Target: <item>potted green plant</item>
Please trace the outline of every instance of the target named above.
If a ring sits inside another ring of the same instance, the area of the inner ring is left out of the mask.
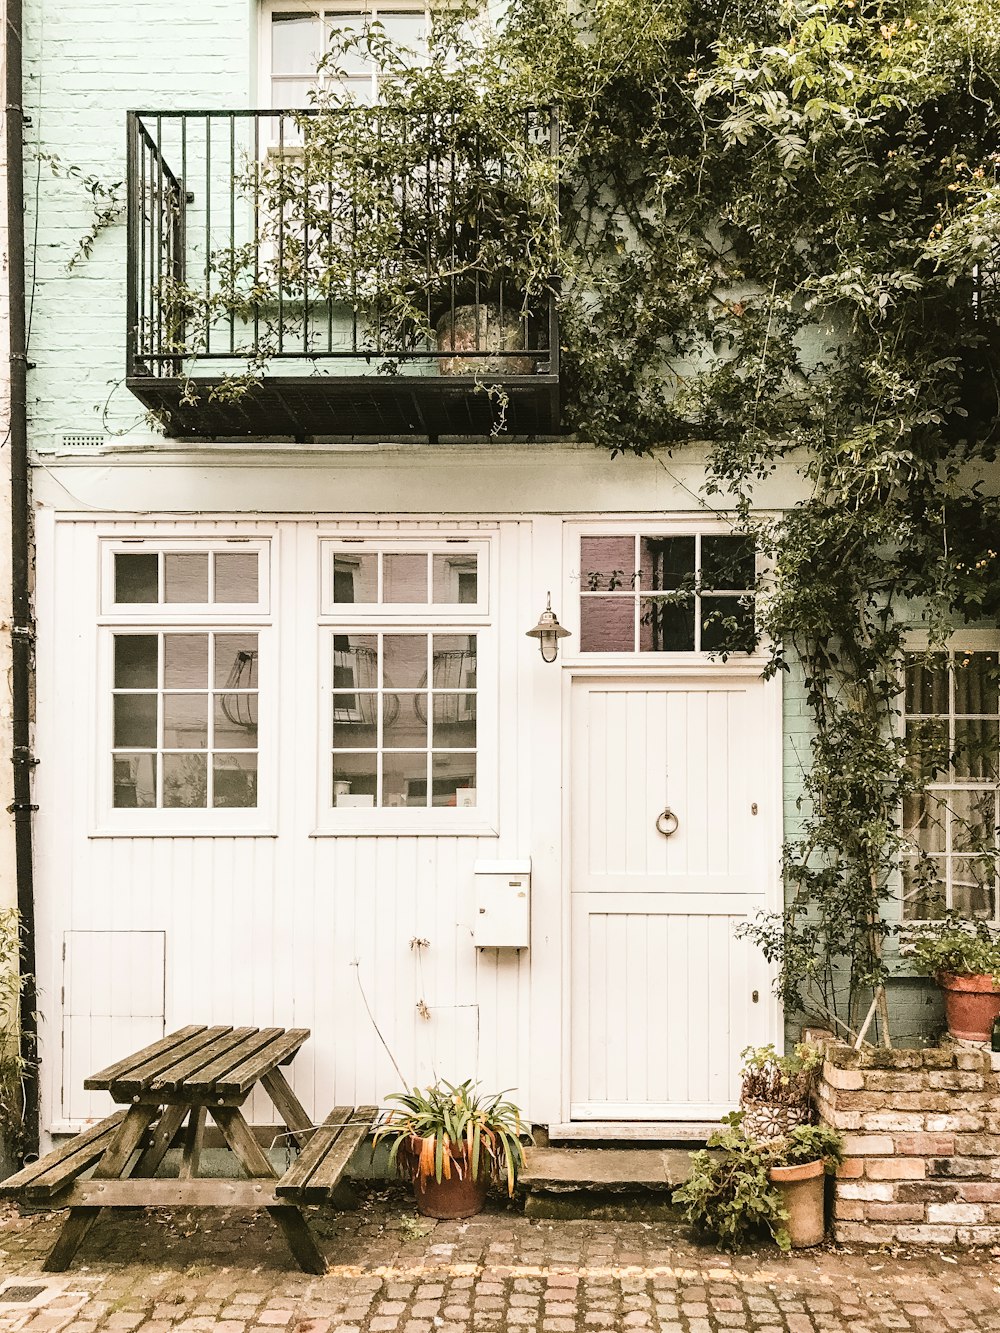
[[[755,1237],[768,1232],[783,1251],[821,1243],[825,1233],[824,1176],[833,1171],[843,1155],[840,1135],[824,1126],[797,1125],[784,1137],[763,1142],[747,1136],[741,1112],[727,1117],[727,1128],[710,1136],[706,1148],[692,1154],[692,1169],[688,1180],[673,1193],[673,1200],[698,1232],[713,1237],[720,1249],[738,1249]]]
[[[912,957],[917,972],[933,976],[943,992],[948,1030],[955,1038],[978,1042],[989,1042],[994,1021],[1000,1014],[1000,935],[982,921],[968,921],[950,909],[940,920],[915,924],[900,931],[900,955]]]
[[[472,1079],[455,1086],[443,1080],[429,1087],[391,1095],[385,1100],[394,1103],[376,1132],[375,1141],[389,1141],[389,1166],[411,1179],[418,1210],[425,1215],[445,1219],[471,1216],[481,1210],[490,1183],[503,1184],[511,1197],[523,1162],[522,1127],[519,1109],[502,1094],[482,1095]]]
[[[747,1137],[763,1142],[781,1139],[797,1125],[809,1124],[813,1117],[811,1094],[816,1073],[822,1062],[822,1051],[818,1046],[808,1043],[798,1043],[790,1054],[779,1054],[773,1045],[746,1048],[740,1053],[743,1062],[741,1083],[740,1106],[743,1116],[741,1124]]]

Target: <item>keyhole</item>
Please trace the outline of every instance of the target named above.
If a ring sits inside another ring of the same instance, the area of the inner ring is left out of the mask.
[[[755,989],[752,993],[752,1002],[756,1005],[759,1001],[759,991]]]

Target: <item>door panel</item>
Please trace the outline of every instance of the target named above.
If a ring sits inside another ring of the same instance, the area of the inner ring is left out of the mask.
[[[767,829],[776,787],[764,761],[764,690],[761,681],[586,681],[573,686],[571,1119],[708,1119],[732,1110],[738,1098],[739,1051],[746,1045],[770,1040],[767,967],[757,948],[736,936],[735,926],[767,905]],[[667,806],[677,815],[677,830],[668,837],[656,830],[656,818]]]

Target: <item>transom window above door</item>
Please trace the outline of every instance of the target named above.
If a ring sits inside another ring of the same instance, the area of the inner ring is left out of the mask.
[[[717,653],[752,652],[756,644],[755,618],[756,552],[752,539],[742,535],[697,533],[678,535],[583,535],[580,540],[580,648],[582,652],[696,652]]]
[[[323,543],[323,610],[325,614],[349,613],[351,607],[378,609],[383,612],[397,607],[403,614],[439,614],[440,607],[462,607],[464,613],[486,612],[487,604],[486,544],[460,538],[432,544],[380,543],[376,540],[358,539]]]
[[[417,61],[426,53],[430,16],[429,8],[419,0],[411,4],[398,0],[391,4],[349,5],[324,5],[311,10],[297,3],[266,6],[263,13],[264,32],[263,75],[270,83],[270,106],[292,109],[311,105],[311,94],[336,79],[341,89],[357,102],[370,103],[377,101],[380,76],[379,63],[367,50],[363,41],[356,43],[350,39],[362,37],[366,27],[377,21],[386,39],[407,60]],[[318,69],[325,56],[330,56],[329,68]],[[347,41],[346,49],[340,52],[340,43]]]

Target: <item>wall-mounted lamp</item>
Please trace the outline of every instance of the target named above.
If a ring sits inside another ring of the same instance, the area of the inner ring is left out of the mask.
[[[570,636],[571,632],[561,626],[551,607],[551,593],[547,597],[547,605],[535,627],[526,632],[526,636],[538,639],[542,659],[547,663],[555,662],[559,654],[559,639]]]

